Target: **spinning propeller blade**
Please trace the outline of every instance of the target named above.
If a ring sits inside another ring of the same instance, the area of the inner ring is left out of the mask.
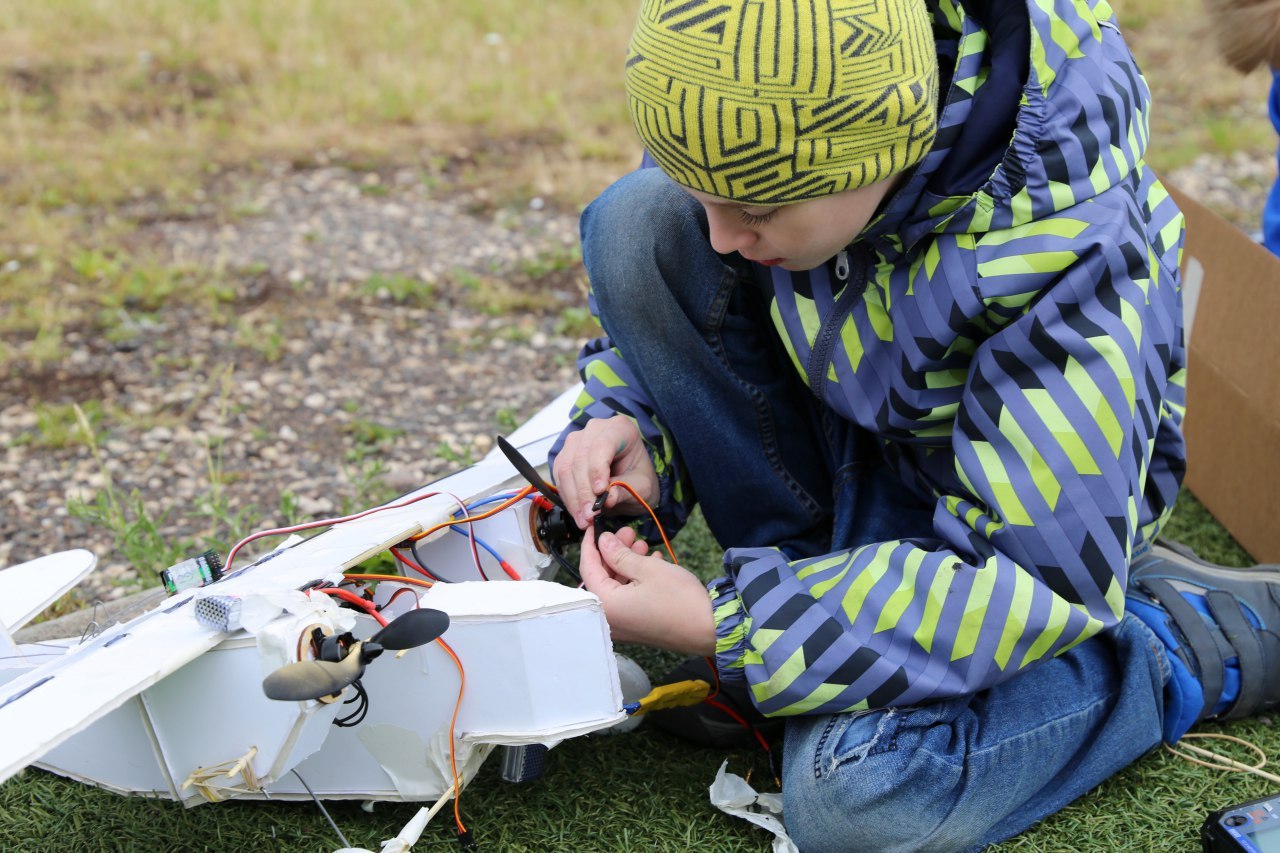
[[[395,651],[418,647],[433,641],[447,629],[450,620],[446,613],[431,609],[416,609],[402,614],[368,640],[354,643],[340,661],[310,660],[288,664],[271,673],[263,682],[264,693],[270,699],[284,701],[306,701],[336,694],[361,678],[368,663],[380,655],[385,648]]]
[[[497,436],[497,443],[504,454],[520,474],[543,495],[554,504],[567,512],[567,508],[558,494],[538,473],[534,467],[503,436]]]

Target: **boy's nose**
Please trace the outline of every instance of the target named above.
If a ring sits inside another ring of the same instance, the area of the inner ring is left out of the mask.
[[[739,215],[735,210],[723,211],[713,210],[708,212],[709,240],[714,250],[721,254],[731,254],[750,247],[757,241],[757,235],[753,230],[742,223]]]

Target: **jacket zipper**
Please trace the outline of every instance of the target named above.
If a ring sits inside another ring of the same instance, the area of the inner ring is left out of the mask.
[[[819,401],[824,401],[826,392],[825,378],[832,350],[855,300],[863,294],[867,284],[867,253],[863,247],[856,247],[855,262],[851,265],[848,250],[843,250],[837,254],[834,269],[837,281],[846,283],[832,308],[821,324],[806,366],[806,375],[810,389]],[[855,277],[849,282],[851,270]]]

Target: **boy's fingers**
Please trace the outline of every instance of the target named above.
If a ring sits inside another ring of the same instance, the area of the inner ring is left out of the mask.
[[[629,580],[633,580],[644,574],[644,562],[646,555],[631,547],[627,547],[617,535],[607,533],[602,535],[600,542],[600,551],[602,559],[609,569]]]
[[[589,529],[583,540],[579,565],[579,573],[587,590],[597,594],[619,584],[611,574],[609,570],[604,564],[602,557],[595,549],[592,535]]]

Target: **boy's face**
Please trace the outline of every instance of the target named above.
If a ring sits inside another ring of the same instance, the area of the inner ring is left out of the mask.
[[[746,205],[697,191],[686,189],[706,210],[712,247],[721,254],[737,253],[749,260],[794,271],[807,270],[820,266],[852,242],[874,215],[880,203],[896,185],[900,174],[881,182],[815,199],[781,206]]]

